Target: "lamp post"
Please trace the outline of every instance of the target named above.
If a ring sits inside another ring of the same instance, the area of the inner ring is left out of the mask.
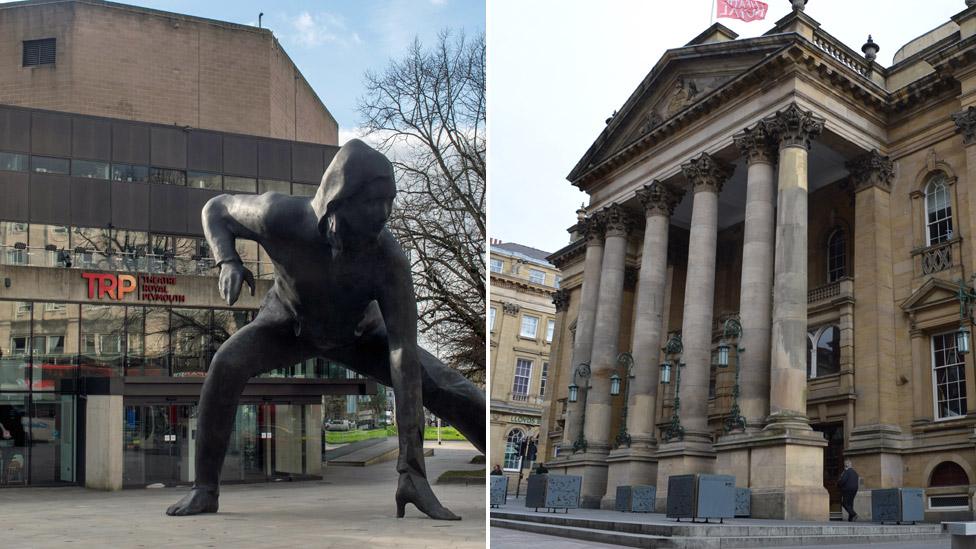
[[[684,430],[680,423],[680,399],[679,395],[680,387],[680,375],[681,369],[684,365],[681,361],[681,356],[683,352],[683,346],[680,333],[675,332],[668,340],[664,348],[667,359],[661,366],[661,383],[666,385],[670,383],[671,371],[675,369],[675,386],[671,418],[670,423],[662,434],[663,441],[667,442],[673,439],[683,440]]]
[[[573,378],[573,382],[569,387],[568,402],[575,403],[578,399],[579,387],[577,384],[577,377],[582,378],[586,384],[583,388],[584,389],[582,405],[582,410],[579,433],[577,439],[573,444],[573,452],[586,451],[587,447],[587,442],[584,436],[586,405],[587,394],[590,387],[588,380],[591,374],[589,363],[584,362],[579,364],[574,372]]]
[[[738,401],[740,392],[739,378],[740,374],[740,355],[745,349],[739,346],[742,330],[741,324],[736,315],[725,320],[723,331],[723,337],[718,349],[718,367],[727,368],[729,364],[729,342],[732,342],[735,353],[735,380],[732,392],[733,400],[729,415],[724,421],[724,428],[727,433],[736,429],[746,430],[746,420],[741,414]]]
[[[615,372],[611,378],[610,392],[611,396],[616,396],[620,395],[621,381],[623,378],[624,388],[624,402],[621,419],[619,432],[616,438],[616,444],[618,448],[624,445],[629,447],[631,443],[631,439],[626,426],[627,422],[629,399],[629,380],[634,378],[633,370],[634,364],[634,360],[632,354],[628,352],[623,352],[618,355],[617,360],[617,367],[621,367],[624,371],[624,377],[622,378]]]
[[[960,278],[958,285],[957,297],[960,303],[960,326],[956,336],[956,346],[957,352],[964,355],[970,353],[971,336],[971,332],[969,328],[969,324],[974,323],[973,312],[973,308],[976,303],[976,289],[970,286],[966,286],[964,281]],[[976,280],[976,273],[969,280]]]

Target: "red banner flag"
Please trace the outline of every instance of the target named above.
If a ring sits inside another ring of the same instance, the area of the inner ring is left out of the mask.
[[[747,22],[764,19],[768,9],[768,4],[756,0],[717,0],[717,18],[732,18],[741,20]]]

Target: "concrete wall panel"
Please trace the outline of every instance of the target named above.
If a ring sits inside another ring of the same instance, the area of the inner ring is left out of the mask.
[[[30,223],[46,223],[66,225],[70,223],[69,205],[70,187],[70,177],[61,175],[39,174],[31,174],[29,187],[30,191]]]

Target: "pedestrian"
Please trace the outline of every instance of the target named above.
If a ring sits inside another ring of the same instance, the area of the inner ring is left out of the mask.
[[[493,468],[490,474],[490,475],[495,476],[500,476],[504,474],[500,465],[496,464]]]
[[[854,501],[859,485],[859,475],[853,467],[850,460],[845,460],[844,465],[844,470],[838,481],[837,485],[841,492],[841,504],[843,508],[848,514],[848,521],[852,522],[856,520],[858,515],[854,510]]]

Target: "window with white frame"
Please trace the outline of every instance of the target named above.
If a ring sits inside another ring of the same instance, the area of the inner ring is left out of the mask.
[[[558,276],[554,276],[554,287],[558,289],[559,287],[560,289],[561,279],[563,277],[556,275]]]
[[[807,373],[809,379],[838,373],[840,369],[840,331],[837,325],[827,325],[808,332],[807,349],[808,353],[807,360]]]
[[[545,284],[545,272],[537,269],[529,268],[529,280],[534,283],[539,284]]]
[[[965,366],[963,355],[956,351],[956,331],[932,336],[932,355],[934,402],[936,419],[944,419],[965,416],[967,412]]]
[[[502,260],[493,258],[490,261],[490,268],[491,272],[501,273],[503,269],[503,264]]]
[[[552,318],[547,321],[546,342],[551,343],[553,339],[555,322]]]
[[[542,366],[540,381],[540,388],[539,395],[540,397],[545,396],[545,392],[547,380],[549,364],[548,362],[544,362]]]
[[[516,363],[515,372],[512,390],[513,400],[524,400],[528,393],[529,384],[531,376],[532,361],[530,360],[519,358]]]
[[[496,310],[493,306],[489,311],[489,325],[490,331],[494,331],[494,326],[496,314]]]
[[[842,229],[835,229],[828,238],[827,247],[827,257],[828,279],[829,283],[835,282],[846,275],[846,232]]]
[[[520,328],[520,336],[533,339],[537,337],[537,331],[539,320],[539,318],[531,315],[523,315]]]
[[[927,231],[927,239],[928,245],[932,245],[947,241],[952,238],[953,228],[950,198],[946,175],[938,171],[925,186],[925,204]]]
[[[518,471],[521,465],[520,446],[524,438],[524,433],[518,429],[513,429],[507,434],[503,467],[505,470]]]

